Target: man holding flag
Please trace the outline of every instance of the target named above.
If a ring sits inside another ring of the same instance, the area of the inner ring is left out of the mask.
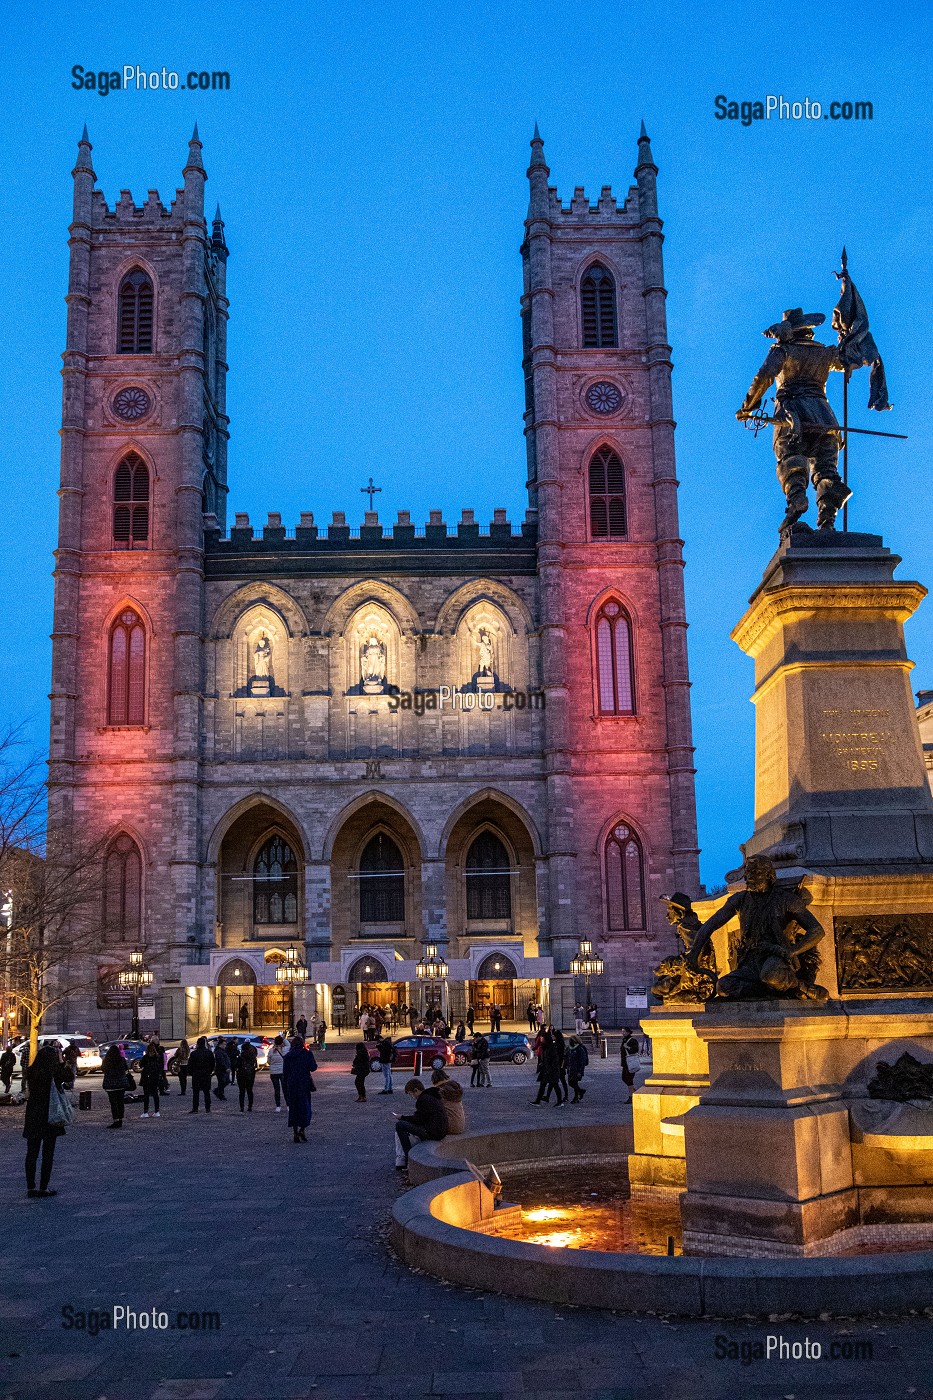
[[[889,408],[883,365],[869,330],[864,304],[849,276],[843,249],[842,291],[831,322],[838,335],[838,344],[832,347],[813,340],[813,328],[826,320],[822,313],[804,313],[800,307],[785,311],[782,320],[764,331],[765,336],[775,341],[736,415],[739,420],[752,419],[770,385],[777,382],[775,413],[772,418],[778,478],[785,493],[787,506],[780,531],[788,531],[808,509],[807,487],[809,475],[816,493],[818,529],[834,529],[837,512],[852,494],[837,470],[840,441],[848,426],[840,426],[827,399],[826,386],[830,371],[842,371],[847,378],[854,368],[871,364],[869,408],[881,411]]]

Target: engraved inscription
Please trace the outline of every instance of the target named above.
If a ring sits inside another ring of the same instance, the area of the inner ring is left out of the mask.
[[[875,772],[897,740],[895,731],[884,728],[884,720],[891,716],[888,708],[850,708],[821,709],[822,725],[819,736],[836,758],[853,772]]]

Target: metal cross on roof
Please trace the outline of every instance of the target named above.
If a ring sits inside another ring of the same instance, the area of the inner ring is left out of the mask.
[[[360,488],[361,492],[369,495],[369,508],[371,512],[373,508],[373,498],[375,494],[381,492],[382,488],[375,487],[373,483],[373,479],[370,475],[368,485]]]

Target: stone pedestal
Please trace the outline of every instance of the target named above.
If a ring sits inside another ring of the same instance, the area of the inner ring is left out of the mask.
[[[926,595],[921,584],[893,579],[898,560],[875,535],[796,529],[772,559],[748,609],[731,636],[756,664],[756,742],[755,829],[745,853],[769,853],[778,861],[813,870],[933,866],[933,804],[915,718],[902,626]]]
[[[700,1102],[700,1096],[709,1086],[709,1062],[706,1044],[697,1034],[696,1023],[704,1019],[704,1007],[697,1005],[655,1009],[641,1021],[641,1027],[652,1043],[652,1073],[632,1096],[634,1149],[629,1159],[629,1177],[633,1197],[649,1197],[684,1190],[687,1185],[684,1141],[684,1114]]]
[[[792,1002],[711,1003],[704,1017],[696,1019],[696,1030],[709,1052],[710,1085],[684,1119],[687,1190],[681,1201],[685,1253],[797,1256],[818,1251],[829,1237],[858,1223],[858,1199],[854,1185],[848,1109],[838,1079],[838,1042],[848,1036],[848,1017],[837,1003],[818,1009]]]

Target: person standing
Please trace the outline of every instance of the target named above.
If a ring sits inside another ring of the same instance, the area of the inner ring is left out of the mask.
[[[587,1008],[587,1021],[596,1045],[598,1046],[601,1032],[598,1017],[598,1010],[596,1004],[590,1004]]]
[[[560,1066],[558,1048],[552,1032],[548,1029],[544,1034],[538,1070],[539,1088],[537,1098],[531,1102],[537,1104],[542,1102],[550,1103],[550,1095],[552,1088],[556,1095],[556,1107],[563,1106],[564,1101],[560,1081]]]
[[[635,1074],[641,1067],[639,1048],[637,1039],[632,1033],[630,1028],[626,1027],[622,1029],[622,1038],[620,1050],[621,1070],[622,1079],[629,1095],[623,1102],[628,1104],[632,1101],[635,1078]]]
[[[572,1103],[581,1102],[586,1092],[581,1083],[589,1057],[586,1048],[575,1034],[570,1040],[566,1060],[566,1069],[570,1087],[573,1091]]]
[[[328,1028],[326,1020],[322,1015],[319,1019],[315,1038],[315,1042],[319,1049],[326,1050],[326,1035]]]
[[[491,1033],[498,1033],[501,1031],[502,1017],[501,1007],[497,1004],[493,1004],[491,1012]]]
[[[361,1041],[357,1046],[351,1070],[354,1077],[357,1090],[357,1102],[366,1102],[366,1079],[371,1071],[371,1061],[367,1044]]]
[[[457,1024],[455,1032],[455,1040],[458,1044],[462,1042],[466,1039],[466,1028],[462,1017]]]
[[[241,1030],[246,1031],[249,1025],[249,1009],[247,1004],[245,1001],[241,1006],[239,1016],[239,1024]]]
[[[182,1096],[186,1095],[191,1050],[187,1039],[183,1038],[180,1042],[175,1054],[175,1065],[179,1083],[179,1092]]]
[[[570,1099],[570,1092],[567,1081],[566,1058],[567,1049],[565,1039],[560,1029],[551,1027],[558,1054],[559,1072],[559,1081],[564,1094],[565,1101]]]
[[[160,1118],[160,1094],[162,1078],[164,1071],[163,1056],[160,1048],[155,1041],[150,1041],[142,1060],[140,1068],[140,1077],[143,1094],[143,1111],[139,1117],[148,1119],[150,1098],[153,1099],[154,1117]]]
[[[305,1131],[311,1120],[311,1104],[310,1097],[315,1088],[311,1075],[318,1067],[312,1051],[306,1047],[301,1036],[295,1036],[284,1062],[284,1071],[287,1103],[289,1108],[288,1125],[293,1128],[294,1142],[307,1142]]]
[[[306,1017],[302,1014],[298,1019],[295,1026],[296,1036],[301,1038],[303,1043],[307,1034],[308,1024]]]
[[[0,1080],[3,1084],[5,1094],[10,1095],[10,1088],[16,1064],[15,1052],[8,1046],[0,1056]]]
[[[197,1041],[195,1049],[191,1052],[189,1060],[189,1069],[191,1077],[193,1106],[190,1112],[196,1114],[199,1110],[199,1098],[203,1095],[205,1112],[210,1113],[211,1079],[215,1070],[215,1056],[209,1047],[206,1037],[200,1036]]]
[[[534,1033],[536,1029],[536,1021],[535,1017],[536,1009],[536,1005],[533,999],[528,1002],[526,1009],[526,1019],[528,1023],[530,1032]]]
[[[35,1058],[25,1071],[28,1091],[23,1134],[27,1144],[25,1171],[28,1197],[54,1197],[58,1193],[49,1187],[57,1138],[65,1133],[64,1125],[49,1123],[51,1093],[53,1084],[61,1092],[67,1083],[67,1073],[57,1044],[50,1041],[39,1048]],[[39,1188],[36,1190],[36,1172],[40,1151],[42,1156]]]
[[[240,1054],[236,1074],[236,1080],[239,1092],[239,1105],[241,1113],[247,1104],[249,1113],[253,1111],[254,1093],[254,1086],[258,1063],[258,1057],[256,1049],[252,1042],[248,1040],[244,1042]]]
[[[112,1129],[118,1129],[123,1127],[125,1111],[125,1095],[128,1089],[135,1088],[127,1063],[120,1049],[116,1044],[112,1044],[105,1054],[102,1067],[103,1073],[103,1090],[108,1096],[113,1120],[108,1127]]]
[[[544,1007],[540,1003],[536,1005],[535,1012],[535,1024],[538,1032],[543,1031],[545,1018]]]
[[[221,1039],[217,1044],[214,1054],[214,1069],[217,1080],[217,1084],[213,1092],[215,1098],[221,1101],[225,1100],[225,1089],[231,1078],[231,1064],[225,1041]]]
[[[579,1038],[583,1034],[585,1027],[584,1010],[582,1004],[577,1003],[574,1008],[574,1023],[575,1033]]]
[[[490,1053],[489,1041],[481,1032],[474,1038],[474,1054],[478,1064],[477,1087],[491,1087],[491,1079],[489,1071]]]
[[[475,1018],[476,1020],[475,1010],[471,1002],[470,1004],[469,1002],[466,1013],[466,1023],[470,1037],[474,1034]]]
[[[238,1041],[235,1037],[230,1037],[226,1042],[225,1048],[230,1062],[230,1083],[236,1082],[236,1077],[239,1064],[240,1054],[240,1045]]]
[[[384,1087],[380,1094],[393,1094],[392,1069],[396,1056],[391,1036],[385,1035],[379,1043],[379,1063],[383,1077]]]
[[[408,1017],[411,1031],[414,1033],[418,1023],[418,1013],[416,1008],[414,1005],[409,1008]]]
[[[66,1072],[66,1089],[73,1090],[77,1078],[78,1052],[73,1043],[69,1042],[62,1052],[62,1059]]]
[[[274,1094],[275,1108],[276,1113],[281,1112],[281,1099],[284,1071],[284,1061],[287,1054],[287,1050],[283,1036],[277,1035],[274,1039],[273,1044],[270,1048],[267,1061]]]

